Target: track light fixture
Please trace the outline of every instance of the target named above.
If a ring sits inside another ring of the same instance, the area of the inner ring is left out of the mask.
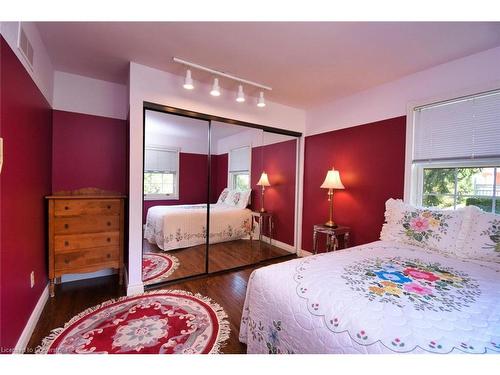
[[[261,90],[257,105],[259,107],[265,107],[266,105],[264,97],[264,94]]]
[[[213,84],[211,92],[210,90],[210,95],[215,96],[217,97],[221,95],[219,83],[217,78],[214,78],[214,82]]]
[[[245,102],[245,96],[244,94],[242,85],[239,85],[238,88],[238,92],[237,96],[236,101],[240,103]]]
[[[188,90],[190,90],[194,89],[193,81],[191,75],[191,70],[187,68],[186,75],[183,87]]]
[[[173,56],[173,61],[189,68],[193,68],[213,74],[214,76],[221,77],[238,82],[238,91],[236,99],[237,102],[242,103],[246,101],[245,95],[243,91],[243,85],[256,87],[262,90],[267,90],[272,91],[271,87],[263,85],[259,83],[244,79],[221,71],[216,70],[194,63],[174,57]],[[183,87],[188,90],[194,89],[194,85],[190,69],[187,69]],[[210,92],[210,95],[217,97],[221,95],[221,91],[218,78],[215,78]],[[264,97],[264,92],[260,90],[260,93],[257,104],[258,107],[265,107],[266,103]]]

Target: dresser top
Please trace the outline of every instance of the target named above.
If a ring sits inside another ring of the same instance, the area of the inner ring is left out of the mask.
[[[47,199],[64,200],[72,199],[70,200],[79,199],[122,199],[127,198],[127,196],[121,195],[86,195],[85,196],[81,195],[50,195],[52,196],[48,196],[44,197]]]
[[[97,188],[93,188],[82,188],[77,190],[67,191],[60,191],[53,194],[45,197],[47,199],[121,199],[126,198],[126,196],[116,192],[108,191]]]

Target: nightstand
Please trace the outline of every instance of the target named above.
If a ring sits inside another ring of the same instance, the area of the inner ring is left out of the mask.
[[[313,250],[314,254],[317,254],[317,239],[318,233],[326,234],[326,252],[334,251],[339,249],[339,242],[338,237],[343,235],[343,248],[349,247],[350,227],[340,226],[334,228],[326,226],[322,224],[320,225],[314,225],[313,232]]]
[[[272,245],[273,219],[273,214],[269,212],[252,211],[252,233],[253,235],[254,223],[257,222],[259,227],[259,235],[258,237],[259,241],[262,241],[263,234],[264,232],[263,227],[266,226],[268,231],[269,244]]]

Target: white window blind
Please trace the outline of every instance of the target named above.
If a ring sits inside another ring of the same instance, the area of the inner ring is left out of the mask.
[[[238,148],[236,149],[230,150],[229,159],[229,172],[233,172],[248,171],[250,170],[251,157],[250,146]]]
[[[145,148],[145,172],[156,172],[173,173],[177,173],[178,166],[179,152],[176,150],[170,150],[154,148]]]
[[[500,91],[494,91],[421,107],[415,110],[414,135],[414,150],[413,161],[422,161],[464,159],[500,158]]]

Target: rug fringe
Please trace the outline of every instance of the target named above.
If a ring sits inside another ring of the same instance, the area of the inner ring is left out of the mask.
[[[188,291],[184,290],[159,289],[157,290],[149,291],[138,295],[130,296],[124,296],[117,298],[108,300],[98,305],[88,308],[75,316],[61,327],[53,329],[48,336],[43,339],[41,344],[35,348],[35,354],[47,354],[52,344],[68,326],[97,310],[133,297],[158,294],[170,293],[194,297],[199,299],[208,305],[214,310],[218,319],[219,329],[216,341],[209,354],[220,354],[220,349],[225,345],[225,341],[229,339],[231,331],[227,313],[225,311],[221,306],[210,298],[198,293],[194,294]]]

